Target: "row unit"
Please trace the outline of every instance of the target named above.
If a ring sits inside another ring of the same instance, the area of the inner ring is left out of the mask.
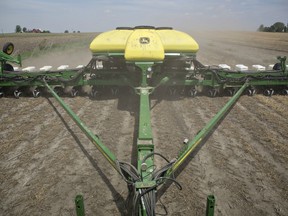
[[[14,71],[32,72],[36,71],[36,67],[34,66],[30,66],[28,67],[22,68],[22,69],[18,67],[13,67],[14,69]],[[42,72],[52,71],[50,70],[54,67],[50,66],[44,66],[38,69]],[[58,67],[57,66],[57,70],[64,70],[69,69],[69,65],[62,65]],[[79,65],[75,68],[78,69],[82,68],[85,66],[83,65]]]
[[[248,71],[248,66],[242,64],[238,64],[236,65],[235,66],[235,70],[238,71]],[[252,65],[252,70],[257,71],[265,71],[266,69],[266,67],[261,65]],[[231,70],[231,66],[230,66],[226,64],[219,64],[218,66],[223,69],[226,69]],[[275,65],[272,64],[268,65],[268,70],[272,70],[274,66]],[[285,66],[288,68],[288,65]]]

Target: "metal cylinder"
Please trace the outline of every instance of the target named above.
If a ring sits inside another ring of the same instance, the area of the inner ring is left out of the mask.
[[[206,212],[206,216],[214,216],[215,200],[215,199],[214,195],[208,195],[207,198]]]
[[[77,216],[85,216],[84,203],[83,196],[81,195],[77,195],[75,199],[75,203],[76,211]]]

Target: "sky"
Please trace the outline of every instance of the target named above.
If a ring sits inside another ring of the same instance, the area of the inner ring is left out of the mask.
[[[49,30],[56,33],[65,31],[98,32],[114,29],[119,26],[124,26],[133,27],[138,25],[169,26],[182,31],[201,30],[223,30],[256,31],[261,24],[265,26],[270,26],[279,21],[288,24],[288,0],[172,0],[68,0],[0,0],[0,33],[7,33],[14,32],[17,24],[28,29],[39,28],[43,30]]]

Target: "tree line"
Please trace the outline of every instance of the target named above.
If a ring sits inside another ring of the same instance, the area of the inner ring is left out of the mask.
[[[28,29],[25,27],[22,28],[20,25],[16,25],[15,32],[16,33],[23,33],[21,32],[28,33],[50,33],[50,31],[48,30],[43,30],[35,28],[33,29]]]
[[[288,32],[288,24],[287,22],[287,26],[282,22],[277,22],[275,23],[269,27],[267,27],[262,24],[261,24],[257,30],[257,31],[262,32]]]
[[[35,28],[33,29],[28,29],[25,27],[22,28],[20,25],[16,25],[15,32],[16,33],[23,33],[21,32],[28,33],[50,33],[50,31],[48,30],[43,30]],[[73,31],[73,33],[80,33],[79,29],[78,31]],[[64,33],[69,33],[69,31],[67,30],[65,30]]]

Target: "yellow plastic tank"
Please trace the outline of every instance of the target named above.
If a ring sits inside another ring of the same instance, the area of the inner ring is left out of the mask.
[[[94,53],[105,52],[103,53],[109,52],[107,53],[114,52],[124,52],[125,50],[126,44],[129,37],[133,30],[127,30],[123,29],[125,30],[114,30],[106,32],[100,34],[91,42],[90,47],[91,52]]]
[[[99,35],[94,39],[90,45],[91,52],[96,54],[99,53],[123,53],[126,60],[129,61],[160,61],[165,58],[165,54],[170,53],[196,53],[199,49],[197,42],[189,35],[183,32],[177,31],[170,28],[139,27],[133,28],[121,28],[103,33]]]
[[[168,30],[165,29],[161,30],[157,30],[156,32],[159,36],[161,39],[165,52],[179,52],[183,53],[188,52],[196,53],[199,49],[199,46],[197,42],[189,35],[183,32],[178,31],[174,30]]]

